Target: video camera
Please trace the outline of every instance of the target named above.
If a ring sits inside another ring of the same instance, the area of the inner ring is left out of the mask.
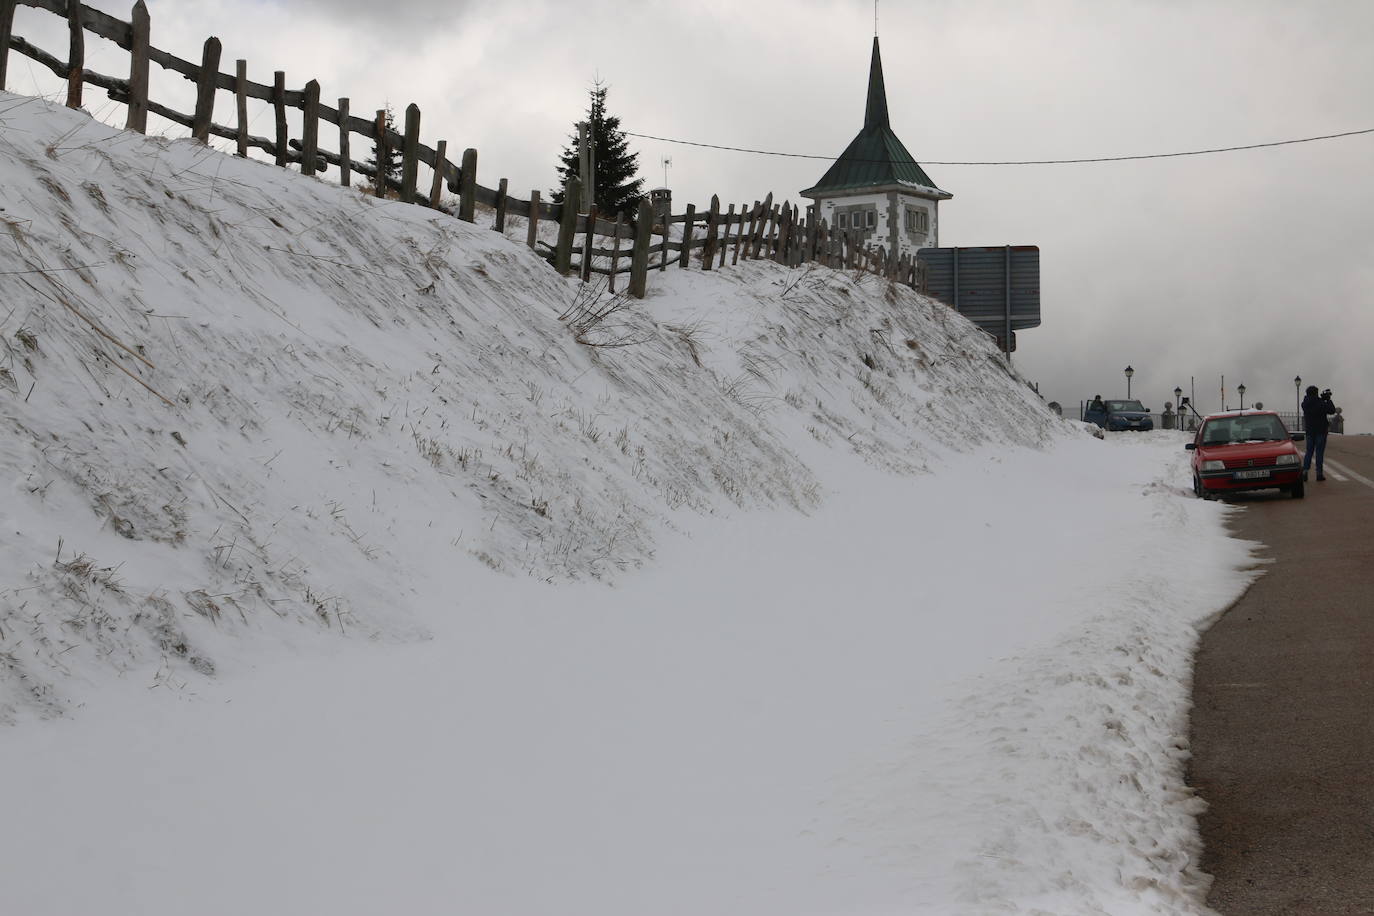
[[[1330,399],[1332,396],[1332,392],[1330,388],[1327,388],[1320,392],[1320,397],[1324,399]]]

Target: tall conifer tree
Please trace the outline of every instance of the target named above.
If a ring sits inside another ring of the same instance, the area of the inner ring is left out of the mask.
[[[389,145],[384,147],[380,141],[374,141],[374,155],[365,162],[370,167],[376,169],[380,159],[381,165],[381,171],[384,176],[399,184],[401,179],[401,150]],[[386,107],[385,126],[390,131],[396,131],[396,125],[391,107],[388,102]],[[375,181],[380,182],[383,178],[379,177]]]
[[[585,119],[589,126],[589,142],[595,152],[593,201],[601,214],[623,213],[632,217],[643,194],[643,179],[633,178],[638,169],[637,154],[629,149],[627,138],[620,131],[620,119],[606,113],[607,86],[597,79],[589,91],[589,106]],[[563,202],[563,186],[570,177],[580,177],[580,166],[577,127],[561,155],[558,170],[561,186],[552,190],[553,201]]]

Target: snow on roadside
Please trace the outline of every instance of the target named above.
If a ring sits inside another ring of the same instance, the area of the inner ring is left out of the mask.
[[[10,482],[0,513],[0,718],[26,724],[3,735],[4,770],[27,790],[0,845],[7,895],[29,913],[113,910],[229,912],[460,910],[500,913],[1202,912],[1192,800],[1182,782],[1190,658],[1199,627],[1245,587],[1249,545],[1225,538],[1222,506],[1188,499],[1179,443],[1167,434],[1100,441],[1053,417],[967,321],[910,292],[837,272],[748,263],[710,274],[674,269],[653,277],[644,303],[593,296],[509,239],[430,211],[367,198],[269,166],[114,130],[57,107],[0,93],[1,367],[0,461]],[[86,883],[72,884],[52,851],[73,835]],[[261,881],[222,889],[216,869],[228,860]],[[35,723],[83,707],[74,721]]]
[[[880,838],[874,853],[889,863],[920,861],[942,901],[918,912],[1209,913],[1202,903],[1212,879],[1198,868],[1201,848],[1194,819],[1204,805],[1186,784],[1192,661],[1201,631],[1242,593],[1256,575],[1251,543],[1221,536],[1225,512],[1187,495],[1188,471],[1178,437],[1166,432],[1150,438],[1108,437],[1114,461],[1076,466],[1079,501],[1061,498],[1039,512],[1080,548],[1071,555],[1030,551],[1032,562],[1055,561],[1054,569],[1020,574],[1053,582],[1063,609],[1078,608],[1078,622],[1032,642],[965,684],[966,690],[922,736],[890,751],[856,780],[859,787],[847,799],[846,822],[854,829]],[[1092,532],[1102,513],[1115,513],[1108,530]]]

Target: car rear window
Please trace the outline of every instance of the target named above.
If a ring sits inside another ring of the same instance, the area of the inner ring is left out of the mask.
[[[1201,442],[1205,445],[1214,445],[1253,441],[1264,441],[1283,440],[1288,438],[1287,430],[1278,418],[1271,415],[1265,416],[1245,416],[1214,419],[1206,422],[1202,430]]]

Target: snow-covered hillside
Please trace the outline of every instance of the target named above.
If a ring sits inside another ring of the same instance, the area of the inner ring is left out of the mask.
[[[642,302],[613,298],[556,273],[515,239],[418,207],[383,201],[195,144],[123,133],[42,101],[0,93],[0,469],[0,715],[6,771],[32,791],[9,813],[0,871],[23,913],[88,911],[195,912],[769,913],[944,912],[1200,912],[1193,802],[1182,782],[1188,670],[1197,627],[1244,587],[1247,546],[1224,538],[1221,506],[1186,499],[1179,444],[1167,435],[1105,443],[1052,416],[979,331],[943,306],[871,277],[753,262],[709,273],[669,268]],[[52,851],[74,832],[91,882],[69,882]],[[204,892],[226,861],[266,883]]]
[[[944,309],[868,278],[755,264],[704,278],[693,273],[655,277],[652,298],[615,302],[555,273],[523,246],[433,211],[375,199],[195,145],[125,134],[36,100],[4,96],[4,384],[9,405],[3,462],[17,477],[4,568],[27,573],[21,592],[6,591],[0,623],[50,650],[8,666],[5,715],[33,700],[52,711],[70,692],[53,673],[85,666],[87,652],[115,666],[164,657],[169,666],[213,670],[206,630],[339,630],[371,635],[407,629],[417,563],[480,561],[496,569],[553,581],[612,577],[647,561],[679,508],[701,513],[778,503],[805,512],[820,500],[814,475],[787,445],[797,429],[898,471],[922,470],[944,450],[986,441],[1038,445],[1056,423],[1007,372],[983,336]]]

